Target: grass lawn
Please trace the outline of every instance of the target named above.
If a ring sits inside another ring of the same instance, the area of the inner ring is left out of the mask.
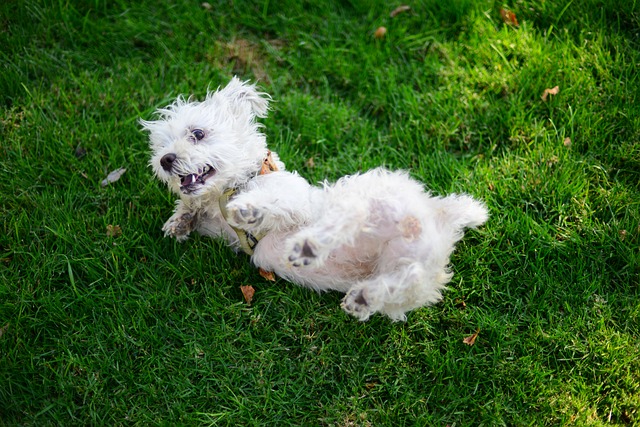
[[[62,1],[4,0],[0,10],[0,425],[46,425],[395,426],[640,425],[640,4],[635,0],[512,1],[428,0],[406,2],[411,9],[389,16],[398,4],[385,1],[186,1]],[[434,193],[466,192],[487,202],[492,216],[483,228],[468,233],[452,257],[453,280],[439,305],[410,312],[406,323],[393,323],[380,315],[363,324],[341,312],[339,293],[318,294],[283,281],[269,282],[220,242],[197,236],[182,244],[163,237],[160,228],[172,211],[174,198],[151,175],[146,137],[137,122],[182,93],[202,98],[208,89],[226,84],[233,75],[257,81],[275,99],[264,125],[269,142],[289,167],[314,182],[381,166],[408,170]],[[103,187],[100,181],[120,166],[128,169],[119,181]],[[251,285],[257,290],[251,307],[243,301],[240,285]],[[502,19],[501,8],[514,12],[518,26]],[[462,341],[478,330],[473,346]],[[374,35],[381,25],[388,29],[383,38]]]

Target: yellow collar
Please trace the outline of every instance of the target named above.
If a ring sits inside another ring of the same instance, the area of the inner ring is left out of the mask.
[[[259,234],[255,235],[247,231],[233,226],[229,224],[236,234],[239,240],[240,245],[243,251],[249,255],[252,255],[255,247],[258,243],[267,233],[266,230]],[[219,204],[220,210],[225,220],[229,223],[227,205],[230,199],[238,190],[238,188],[230,188],[225,190],[219,200]],[[267,151],[267,155],[261,165],[259,175],[264,175],[278,170],[277,166],[273,160],[271,151]]]

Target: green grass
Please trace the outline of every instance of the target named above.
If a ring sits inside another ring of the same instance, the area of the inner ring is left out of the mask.
[[[198,1],[9,1],[0,4],[0,425],[220,425],[317,426],[640,425],[640,117],[640,7],[635,0],[513,1],[507,3],[467,0],[410,2],[411,11],[389,18],[396,3],[359,1],[331,2],[267,1],[212,2],[210,11]],[[285,282],[265,282],[247,262],[217,241],[196,237],[181,245],[162,237],[160,228],[172,210],[173,199],[150,174],[146,137],[136,123],[180,93],[200,96],[234,76],[255,80],[274,97],[270,117],[264,121],[270,144],[287,164],[314,182],[382,165],[406,169],[435,193],[466,192],[487,201],[492,219],[478,231],[469,232],[451,259],[455,276],[441,304],[412,312],[404,324],[377,316],[363,324],[339,310],[340,294],[320,295]],[[499,11],[503,5],[517,14],[519,28],[503,24]],[[99,184],[108,172],[126,166],[122,179],[104,188]],[[244,304],[239,285],[252,284],[257,290],[252,306]],[[385,38],[377,41],[372,34],[381,24],[389,29]],[[542,92],[557,85],[561,92],[542,102]],[[473,347],[461,341],[479,328],[480,334]],[[122,235],[107,236],[107,225],[120,225]]]

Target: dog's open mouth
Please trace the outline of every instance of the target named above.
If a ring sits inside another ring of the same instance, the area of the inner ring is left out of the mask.
[[[180,175],[179,176],[181,183],[180,189],[183,193],[187,194],[191,193],[201,186],[205,184],[206,180],[215,174],[216,170],[212,166],[206,165],[203,170],[196,174]]]

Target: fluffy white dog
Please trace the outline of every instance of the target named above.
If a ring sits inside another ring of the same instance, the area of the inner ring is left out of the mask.
[[[373,313],[382,312],[394,320],[404,320],[407,311],[440,301],[442,291],[452,275],[447,268],[455,243],[462,238],[464,227],[476,227],[487,221],[488,213],[484,204],[466,195],[431,197],[421,185],[403,172],[393,172],[379,168],[365,173],[344,177],[332,185],[312,186],[295,172],[287,172],[276,153],[270,152],[256,119],[267,115],[269,96],[234,78],[225,88],[209,93],[204,101],[197,102],[180,98],[166,108],[158,110],[158,121],[140,121],[149,134],[152,152],[151,165],[157,177],[180,197],[174,213],[163,227],[164,234],[182,241],[193,231],[209,236],[222,236],[231,245],[248,253],[256,266],[288,280],[320,291],[335,290],[346,293],[341,308],[361,320],[367,320]]]

